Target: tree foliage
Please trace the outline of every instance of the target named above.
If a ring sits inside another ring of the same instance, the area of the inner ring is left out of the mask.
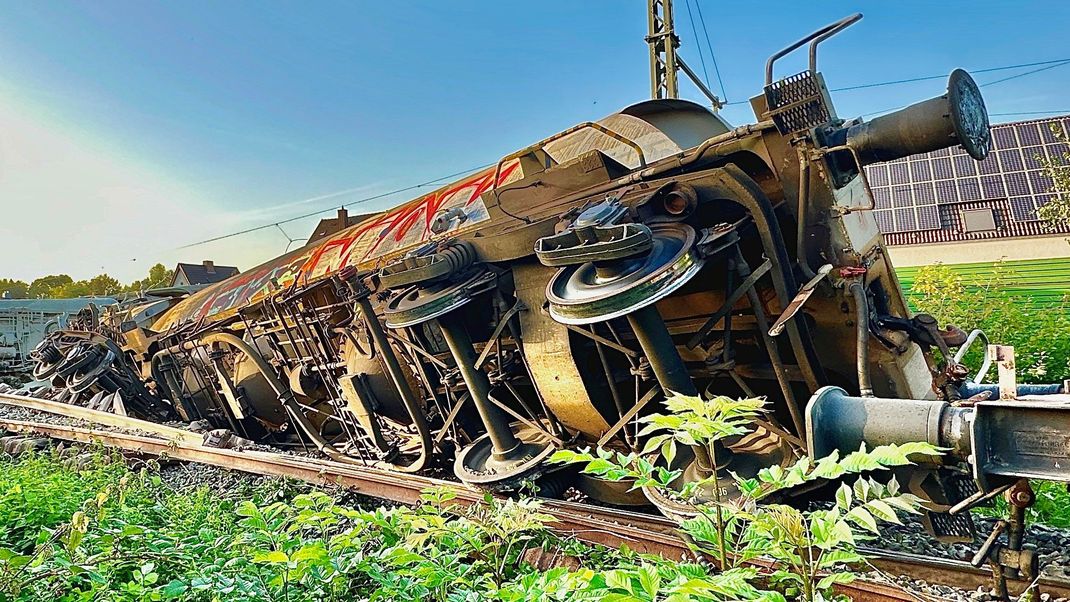
[[[994,344],[1014,345],[1020,382],[1058,382],[1070,376],[1070,299],[1055,307],[1041,307],[1026,293],[1012,293],[1016,276],[1013,270],[1002,263],[996,263],[987,277],[968,283],[948,266],[937,264],[920,268],[907,294],[909,301],[915,310],[933,315],[941,325],[953,324],[967,331],[980,328]],[[963,360],[974,372],[983,360],[984,349],[979,345]]]
[[[1037,210],[1037,216],[1051,224],[1064,225],[1070,223],[1070,136],[1057,125],[1052,124],[1052,130],[1058,140],[1067,145],[1060,156],[1052,157],[1037,157],[1043,168],[1052,180],[1053,184],[1051,192],[1057,196],[1048,203]]]
[[[105,273],[100,274],[89,279],[76,281],[71,276],[64,274],[47,275],[34,280],[28,284],[22,280],[0,279],[0,293],[7,292],[11,298],[43,298],[54,299],[93,296],[113,296],[125,293],[136,293],[153,288],[169,285],[173,277],[174,270],[168,269],[160,262],[151,267],[147,277],[124,285],[115,278]]]

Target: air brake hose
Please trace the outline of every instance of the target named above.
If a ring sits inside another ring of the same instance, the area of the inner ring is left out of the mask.
[[[724,189],[725,199],[736,203],[745,209],[754,221],[765,255],[775,264],[770,273],[780,306],[785,307],[798,290],[792,270],[789,256],[774,208],[757,183],[740,168],[732,163],[718,169],[717,182]],[[814,391],[825,382],[809,330],[805,321],[792,319],[787,326],[787,333],[798,364],[809,387]]]
[[[859,281],[854,281],[849,286],[849,290],[853,297],[856,308],[856,366],[858,383],[861,397],[874,397],[869,369],[869,354],[868,350],[869,336],[869,311],[868,300],[864,285]]]

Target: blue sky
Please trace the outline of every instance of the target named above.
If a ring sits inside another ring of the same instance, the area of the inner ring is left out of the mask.
[[[183,244],[355,200],[487,163],[576,122],[598,118],[649,95],[644,0],[515,2],[204,2],[65,2],[8,0],[0,3],[0,205],[6,218],[0,221],[0,276],[28,278],[59,271],[86,278],[104,269],[124,280],[140,276],[152,262],[211,259],[245,268],[282,252],[288,239],[275,229],[181,250]],[[772,52],[825,23],[859,10],[866,18],[822,47],[820,66],[831,88],[974,69],[1069,58],[1070,2],[792,2],[736,3],[699,1],[730,101],[743,101],[760,91],[764,61]],[[1070,109],[1070,65],[984,88],[990,113]],[[945,82],[933,81],[834,93],[838,114],[848,117],[890,108],[939,94]],[[702,67],[685,0],[675,0],[682,55],[698,71]],[[723,115],[735,125],[754,120],[745,103],[726,107]],[[410,192],[352,208],[378,210],[414,196]],[[306,237],[316,218],[285,225],[290,238]],[[1028,70],[978,74],[982,83]],[[785,64],[783,74],[801,69],[801,54]],[[705,55],[712,86],[719,91],[709,56]],[[697,91],[685,85],[683,96],[698,99]],[[997,114],[995,121],[1030,118]]]

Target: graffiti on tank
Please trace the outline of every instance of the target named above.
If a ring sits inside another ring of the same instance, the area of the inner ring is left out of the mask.
[[[488,220],[489,216],[480,196],[493,186],[494,170],[488,170],[466,180],[430,194],[414,202],[402,206],[336,234],[318,247],[302,270],[302,277],[306,282],[349,265],[358,266],[404,250],[427,241],[432,237],[430,226],[437,214],[455,208],[465,211],[466,219],[462,225],[470,225]],[[502,168],[498,183],[505,183],[518,170],[519,162],[513,161]]]
[[[205,291],[203,300],[191,297],[192,307],[184,312],[174,312],[194,320],[211,317],[231,309],[259,301],[273,292],[289,286],[298,281],[305,283],[334,272],[346,266],[362,266],[402,252],[431,239],[431,224],[440,212],[455,209],[463,209],[466,219],[455,228],[467,227],[489,220],[490,216],[480,196],[494,185],[494,170],[486,170],[458,183],[451,185],[346,229],[309,249],[302,249],[236,276]],[[519,160],[514,160],[503,165],[498,180],[500,186],[519,175]]]
[[[299,278],[301,266],[308,260],[309,252],[305,251],[290,258],[284,256],[283,263],[265,265],[241,274],[225,282],[226,286],[220,288],[216,294],[208,296],[198,308],[189,313],[194,319],[209,317],[234,307],[257,301],[273,291],[292,285]]]

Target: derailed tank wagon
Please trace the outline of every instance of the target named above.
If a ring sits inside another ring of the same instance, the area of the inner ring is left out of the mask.
[[[944,94],[867,122],[837,116],[817,65],[817,44],[857,20],[853,16],[812,34],[768,60],[765,90],[750,100],[757,122],[734,128],[698,104],[677,100],[644,101],[596,122],[583,123],[501,159],[497,165],[176,302],[153,319],[118,313],[106,332],[58,334],[37,353],[41,373],[76,376],[83,392],[89,375],[125,385],[143,416],[207,422],[258,442],[315,447],[336,459],[410,472],[445,463],[466,484],[503,490],[537,478],[548,494],[573,483],[595,498],[619,504],[637,501],[611,484],[564,474],[545,461],[555,449],[599,444],[626,450],[641,449],[635,418],[656,410],[666,392],[767,397],[770,412],[751,435],[730,444],[731,470],[744,476],[809,453],[923,439],[951,449],[940,463],[913,467],[912,490],[930,500],[931,522],[939,535],[960,533],[968,516],[957,511],[1027,476],[1066,481],[1070,430],[1061,396],[1033,402],[961,402],[977,389],[951,351],[968,343],[965,333],[909,311],[871,211],[874,202],[863,168],[868,164],[959,145],[978,161],[989,153],[988,119],[978,87],[965,71],[952,72]],[[809,70],[774,80],[776,59],[809,43]],[[685,480],[710,474],[704,458],[680,454]],[[122,360],[100,367],[91,359],[118,354]],[[675,502],[654,497],[652,501],[670,513]]]

